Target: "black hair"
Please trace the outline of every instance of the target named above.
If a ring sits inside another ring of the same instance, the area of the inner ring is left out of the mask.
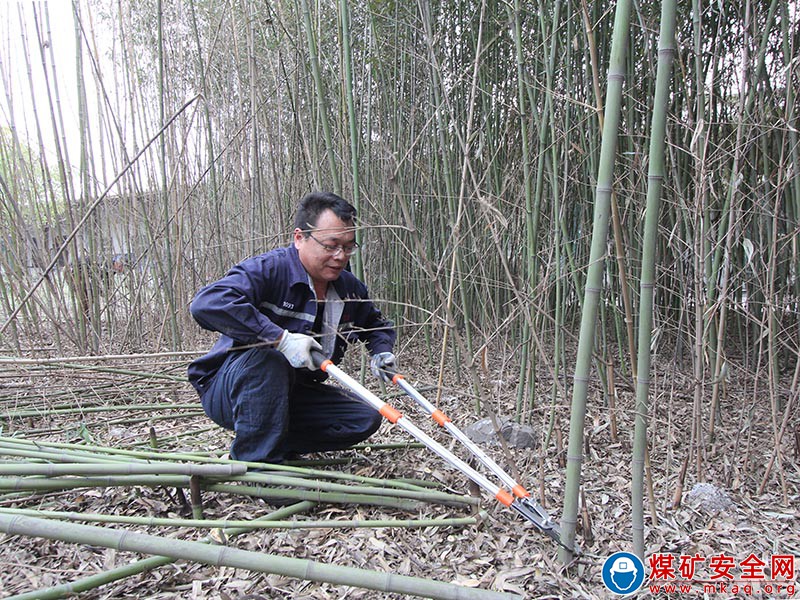
[[[300,202],[295,219],[295,227],[307,233],[309,228],[316,226],[321,213],[327,210],[331,210],[341,220],[349,225],[354,225],[357,211],[351,204],[336,194],[329,192],[310,192]]]

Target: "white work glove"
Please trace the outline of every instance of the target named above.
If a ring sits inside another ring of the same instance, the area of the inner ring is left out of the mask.
[[[372,356],[370,363],[370,369],[374,376],[386,382],[391,381],[392,376],[384,371],[385,370],[395,371],[396,367],[396,358],[394,354],[390,352],[382,352]]]
[[[314,339],[310,336],[298,333],[293,333],[286,330],[278,343],[277,348],[287,359],[293,368],[300,368],[304,367],[313,370],[318,369],[311,357],[311,350],[314,349],[322,351],[321,345]]]

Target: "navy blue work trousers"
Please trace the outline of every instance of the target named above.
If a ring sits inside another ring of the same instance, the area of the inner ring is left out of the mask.
[[[201,397],[201,402],[205,412],[218,425],[236,432],[230,450],[231,458],[244,461],[281,463],[289,456],[311,452],[344,449],[365,440],[380,427],[381,417],[377,411],[346,390],[316,381],[293,368],[281,353],[271,348],[254,348],[231,353]]]

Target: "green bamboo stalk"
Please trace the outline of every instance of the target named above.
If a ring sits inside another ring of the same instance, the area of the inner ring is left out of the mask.
[[[298,529],[392,528],[463,527],[475,525],[488,518],[488,514],[482,511],[477,517],[411,519],[363,519],[341,520],[336,519],[314,520],[279,520],[263,521],[257,520],[179,518],[171,517],[164,518],[144,516],[130,516],[89,513],[9,508],[0,508],[0,513],[77,522],[136,525],[151,527],[175,527],[205,529],[224,528],[245,528],[250,530],[279,529],[293,530]]]
[[[0,491],[29,491],[48,492],[87,488],[125,487],[138,486],[153,487],[170,487],[190,489],[190,476],[151,475],[132,476],[83,477],[61,478],[12,478],[0,477]],[[350,503],[374,506],[383,506],[413,511],[417,506],[417,501],[395,496],[367,493],[330,492],[300,489],[283,489],[242,485],[215,484],[203,482],[202,489],[217,492],[271,499],[307,500],[316,502],[335,503]],[[464,504],[475,503],[467,497],[454,496],[452,502]],[[425,494],[419,493],[419,499],[424,498]]]
[[[317,498],[338,501],[336,494],[362,496],[370,501],[376,497],[384,497],[455,505],[462,504],[476,504],[478,499],[430,490],[402,482],[387,482],[371,479],[372,485],[347,485],[295,476],[308,470],[294,468],[295,477],[264,473],[251,473],[244,475],[236,475],[246,468],[241,462],[227,465],[187,465],[164,463],[133,463],[97,464],[99,457],[71,452],[59,454],[1,446],[0,454],[22,456],[39,459],[68,461],[81,464],[55,465],[31,465],[27,470],[33,474],[48,475],[49,479],[17,478],[0,478],[0,489],[67,489],[84,486],[127,485],[172,485],[187,488],[189,475],[200,475],[266,486],[263,493],[254,491],[258,488],[237,486],[207,487],[214,490],[266,497],[293,497],[302,498],[312,494]],[[26,470],[25,466],[0,466],[0,475],[17,475]],[[145,475],[152,473],[183,473],[178,477],[168,477],[155,474],[150,477],[125,476],[125,473]],[[73,473],[85,476],[72,479],[63,479],[58,476]],[[88,477],[95,474],[108,476],[103,478]],[[282,490],[281,485],[299,489]],[[112,475],[121,474],[118,478]],[[378,487],[385,483],[386,487]]]
[[[632,521],[634,552],[643,560],[645,556],[644,535],[644,472],[647,450],[647,424],[649,404],[651,361],[651,348],[654,307],[654,291],[656,276],[656,248],[661,198],[665,168],[666,124],[669,105],[671,72],[675,50],[676,0],[663,0],[661,10],[658,59],[649,151],[649,161],[647,204],[643,234],[638,335],[638,365],[634,438],[632,468]]]
[[[529,282],[534,288],[535,262],[536,251],[535,246],[536,235],[534,231],[531,162],[528,135],[529,108],[527,104],[526,83],[523,54],[522,21],[520,0],[514,0],[513,11],[509,5],[506,10],[513,19],[513,31],[517,84],[517,97],[521,145],[521,160],[523,172],[522,186],[526,219],[526,239],[525,252]],[[523,397],[525,393],[526,384],[530,381],[530,390],[535,390],[535,359],[530,347],[529,334],[529,326],[526,321],[523,332],[520,363],[520,373],[517,394],[517,415],[521,413]]]
[[[307,42],[308,54],[312,75],[317,92],[316,99],[318,106],[318,113],[322,126],[325,144],[325,149],[334,193],[342,195],[341,180],[333,140],[333,136],[328,115],[329,110],[326,98],[326,93],[320,69],[317,48],[317,41],[312,23],[308,0],[301,0],[303,24],[304,24]]]
[[[617,272],[623,304],[626,333],[626,337],[628,344],[628,354],[631,365],[632,380],[636,378],[637,369],[633,330],[633,311],[630,296],[624,249],[625,245],[618,205],[616,192],[612,190],[610,199],[611,215]],[[588,19],[588,11],[585,0],[582,0],[582,9],[586,32],[589,41],[592,73],[592,88],[594,92],[596,109],[600,131],[604,127],[603,107],[603,99],[600,91],[599,74],[599,68],[597,64],[597,54],[591,25]],[[614,311],[615,323],[618,311]]]
[[[82,40],[77,6],[73,6],[73,27],[75,34],[79,135],[79,189],[78,206],[80,210],[84,210],[91,197],[89,182],[89,163],[88,140],[89,127],[84,84]],[[93,265],[89,262],[93,259],[84,257],[80,265],[78,278],[82,286],[83,314],[85,318],[86,344],[91,351],[99,354],[100,334],[99,330],[100,312],[100,283],[95,275]],[[94,227],[88,227],[85,241],[88,257],[97,256]],[[47,19],[49,29],[49,13]]]
[[[163,242],[163,249],[166,263],[163,274],[165,280],[170,280],[175,268],[172,252],[173,241],[176,237],[170,224],[172,222],[169,195],[170,186],[167,174],[168,169],[166,135],[159,136],[159,157],[160,195],[162,203],[163,220],[166,231]],[[166,62],[163,32],[164,11],[163,6],[163,0],[157,0],[156,5],[157,44],[158,58],[158,123],[166,123],[167,84],[168,78],[166,70]],[[167,304],[167,309],[165,317],[168,322],[172,349],[180,349],[180,331],[178,325],[175,292],[175,285],[163,286]]]
[[[92,590],[107,584],[140,574],[176,562],[175,558],[163,556],[153,556],[69,583],[8,597],[6,600],[53,600],[73,595],[73,594]],[[309,502],[304,502],[281,508],[255,520],[251,523],[259,523],[271,520],[279,520],[308,510],[315,505]],[[252,531],[251,527],[242,527],[221,530],[218,538],[228,540],[244,533]],[[199,543],[219,544],[216,538],[209,536]]]
[[[308,480],[293,476],[289,477],[262,473],[249,473],[243,476],[232,477],[231,481],[251,482],[268,486],[291,486],[322,491],[383,495],[424,501],[449,503],[455,501],[461,503],[469,503],[473,501],[470,497],[460,496],[454,494],[429,490],[410,490],[381,488],[373,486],[362,486],[346,485],[316,480]]]
[[[748,82],[748,73],[750,66],[750,56],[745,43],[737,109],[736,132],[733,161],[729,178],[725,209],[721,220],[725,225],[720,224],[720,240],[725,242],[716,247],[715,264],[721,264],[721,272],[718,298],[719,304],[716,346],[714,355],[711,404],[709,412],[708,437],[711,442],[714,438],[720,387],[723,369],[725,364],[724,349],[726,322],[729,301],[728,293],[731,288],[732,250],[738,227],[742,200],[739,190],[743,177],[745,123],[756,97],[757,79],[762,72],[773,23],[779,0],[772,0],[769,9],[756,59],[752,82]],[[745,3],[745,32],[750,28],[751,1]]]
[[[554,409],[556,402],[559,376],[560,372],[560,353],[563,341],[563,325],[562,308],[558,302],[561,289],[561,227],[553,226],[555,255],[556,303],[555,313],[556,323],[556,329],[554,333],[552,363],[549,367],[552,378],[551,392],[552,396],[552,405],[546,436],[548,440],[555,424],[555,414]],[[551,133],[557,130],[553,98],[554,80],[556,65],[558,32],[561,15],[561,4],[558,0],[554,6],[552,23],[550,29],[551,42],[548,52],[546,76],[547,86],[544,117],[551,126],[541,127],[542,131],[547,130]],[[562,222],[560,211],[561,199],[561,193],[559,189],[559,176],[556,172],[558,144],[551,144],[551,159],[553,167],[552,186],[553,220],[558,223]],[[544,143],[546,137],[540,133],[540,153],[544,160],[547,154]],[[540,27],[544,29],[544,21],[540,18]],[[543,40],[548,38],[543,30]],[[537,205],[537,223],[539,209]],[[532,375],[532,382],[535,383],[535,379]]]
[[[791,175],[787,183],[788,189],[787,194],[789,198],[785,212],[788,218],[787,230],[794,232],[791,239],[792,256],[788,260],[789,264],[795,265],[800,264],[800,257],[798,253],[800,232],[800,138],[798,134],[799,118],[796,101],[797,93],[795,86],[787,85],[785,90],[786,122],[786,129],[788,133],[791,161]],[[783,3],[782,8],[781,21],[783,37],[783,58],[786,65],[791,64],[793,59],[792,51],[797,52],[797,48],[792,45],[791,32],[788,3]],[[793,284],[784,291],[786,295],[800,298],[800,277],[795,276]],[[792,389],[796,390],[800,373],[800,354],[796,354],[795,359],[795,375],[792,381]],[[793,325],[795,330],[800,334],[800,319],[796,314]]]
[[[249,122],[249,171],[247,178],[249,197],[249,223],[255,224],[259,222],[258,214],[264,204],[262,196],[261,174],[260,123],[258,118],[251,118]],[[248,112],[254,115],[258,114],[258,91],[259,83],[257,61],[255,48],[256,12],[255,2],[249,2],[244,5],[245,17],[247,66]],[[255,243],[255,239],[251,237],[247,246],[247,254],[252,255],[258,252]]]
[[[156,460],[191,461],[220,464],[243,464],[249,469],[257,469],[275,472],[300,474],[310,478],[331,479],[360,482],[369,485],[395,487],[399,489],[416,490],[425,489],[407,482],[366,477],[340,472],[305,468],[284,464],[280,465],[268,463],[237,461],[197,454],[174,452],[156,452],[144,450],[128,450],[120,448],[93,446],[60,442],[44,442],[0,436],[0,447],[7,454],[9,448],[18,450],[25,449],[31,450],[48,448],[64,451],[54,456],[61,456],[65,462],[77,462],[76,457],[86,458],[90,462],[101,462],[101,456],[105,455],[110,460],[126,461],[131,460]]]
[[[47,7],[43,7],[43,13],[41,17],[38,9],[34,7],[33,14],[40,51],[42,67],[42,73],[45,79],[49,113],[53,134],[53,141],[56,145],[56,150],[60,179],[61,190],[67,205],[67,214],[71,216],[70,208],[74,203],[74,188],[72,184],[72,170],[66,167],[71,164],[66,143],[64,121],[61,106],[59,79],[51,76],[51,71],[47,67],[47,56],[49,51],[50,64],[54,67],[55,63],[51,40]],[[42,17],[47,30],[43,33]]]
[[[343,87],[346,101],[351,165],[352,191],[352,202],[357,211],[361,212],[361,184],[359,172],[359,139],[353,89],[354,82],[353,77],[353,60],[351,44],[349,0],[339,0],[339,10],[341,17],[341,36],[343,67]],[[361,255],[357,253],[353,258],[353,271],[359,279],[363,279],[363,264]],[[362,243],[362,232],[356,229],[356,243]]]
[[[173,563],[175,559],[168,557],[154,556],[74,582],[40,590],[33,591],[7,596],[5,600],[51,600],[68,597],[82,592],[89,591],[110,583],[138,575],[151,570]]]
[[[31,477],[0,477],[0,490],[11,491],[49,491],[99,487],[115,487],[138,486],[156,487],[163,486],[189,488],[189,476],[159,475],[134,475],[128,476],[124,475],[116,476],[110,475],[108,476],[68,477],[51,477],[47,478]]]
[[[610,64],[608,73],[607,96],[598,176],[596,189],[591,247],[584,297],[577,359],[575,368],[568,448],[564,507],[562,517],[562,545],[559,551],[559,559],[567,564],[572,558],[572,552],[566,549],[574,546],[579,503],[584,424],[588,394],[597,315],[600,299],[609,220],[610,198],[612,192],[614,167],[621,108],[621,103],[625,70],[631,4],[630,0],[620,0],[616,6]]]
[[[362,478],[352,478],[370,485],[345,485],[296,476],[303,473],[313,474],[314,471],[290,466],[292,476],[262,473],[241,474],[247,468],[243,463],[232,462],[228,464],[190,465],[161,462],[156,463],[146,462],[142,459],[113,459],[87,453],[35,451],[17,447],[0,447],[0,455],[15,456],[52,461],[60,461],[63,465],[31,465],[27,470],[25,465],[0,465],[0,473],[7,475],[19,475],[30,469],[32,475],[46,475],[53,477],[70,474],[85,475],[100,474],[104,475],[123,474],[178,474],[189,475],[196,474],[214,477],[228,477],[232,480],[274,486],[290,486],[308,489],[338,492],[362,492],[367,494],[397,496],[411,499],[450,503],[474,503],[473,499],[442,492],[433,492],[421,486],[397,481]],[[343,473],[335,479],[344,480]],[[143,461],[133,463],[127,460]],[[86,472],[80,472],[84,466]]]
[[[697,124],[693,142],[690,147],[694,160],[693,168],[694,206],[693,266],[694,272],[693,284],[695,300],[694,306],[692,356],[694,381],[691,436],[689,443],[690,448],[689,452],[695,451],[694,461],[697,480],[702,481],[702,469],[704,445],[703,436],[702,401],[704,389],[704,349],[703,342],[705,334],[704,319],[706,291],[703,278],[708,275],[710,264],[710,252],[706,252],[708,219],[707,213],[709,186],[707,155],[708,148],[707,109],[702,46],[704,35],[702,28],[702,13],[701,0],[693,0],[692,9],[693,42],[695,75],[693,83],[695,88],[694,120]],[[683,481],[678,480],[678,490],[682,489]]]
[[[203,465],[164,463],[104,463],[100,464],[84,463],[37,464],[31,463],[12,463],[2,462],[0,466],[0,476],[35,476],[58,477],[69,475],[164,475],[168,474],[191,475],[214,478],[225,478],[241,476],[247,471],[246,466],[234,464],[226,465]]]
[[[76,463],[81,462],[89,464],[98,463],[105,461],[109,463],[119,462],[113,459],[96,456],[86,455],[82,456],[72,453],[64,453],[39,451],[18,447],[5,447],[0,450],[0,455],[7,456],[12,456],[39,460],[48,461],[57,461],[69,463]]]
[[[203,104],[205,120],[205,138],[207,153],[207,159],[209,164],[210,202],[213,208],[214,226],[217,236],[221,238],[221,200],[218,196],[219,192],[217,181],[218,164],[215,155],[215,124],[212,118],[209,104],[206,100]],[[189,5],[189,12],[191,20],[191,27],[196,49],[196,66],[198,73],[198,78],[203,90],[203,94],[206,99],[211,97],[210,84],[206,64],[202,52],[201,41],[197,15],[197,2],[192,0]],[[217,245],[215,249],[215,259],[216,265],[219,270],[224,269],[224,264],[221,245]],[[219,38],[218,32],[214,38],[214,48]],[[208,59],[209,64],[214,53],[210,52]]]
[[[196,542],[159,537],[127,531],[119,531],[81,524],[49,521],[25,516],[13,516],[0,513],[0,530],[10,535],[20,535],[64,541],[70,543],[86,544],[188,560],[214,566],[225,566],[281,575],[337,585],[344,585],[392,593],[406,594],[434,598],[463,600],[496,598],[501,599],[518,599],[518,595],[464,587],[435,581],[394,574],[389,574],[350,567],[327,565],[306,560],[272,555],[226,547],[211,546]]]

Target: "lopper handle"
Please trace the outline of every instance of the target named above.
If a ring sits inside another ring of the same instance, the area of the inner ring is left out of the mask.
[[[384,382],[389,383],[393,383],[396,376],[400,374],[398,370],[394,367],[385,367],[380,369],[380,373],[382,378]]]

